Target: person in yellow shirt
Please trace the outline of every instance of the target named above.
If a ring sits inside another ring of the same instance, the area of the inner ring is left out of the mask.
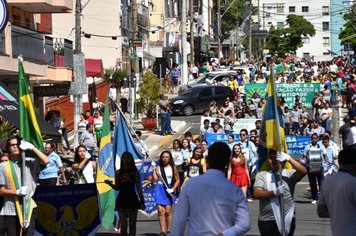
[[[235,76],[231,75],[230,74],[229,79],[227,83],[229,87],[230,87],[234,94],[236,94],[238,90],[238,83]]]

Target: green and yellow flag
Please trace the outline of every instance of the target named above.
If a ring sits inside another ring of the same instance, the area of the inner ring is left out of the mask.
[[[19,72],[19,122],[20,138],[21,138],[31,143],[38,149],[44,152],[43,139],[42,141],[41,131],[37,121],[37,118],[34,109],[32,100],[29,92],[28,85],[25,78],[25,74],[23,66],[22,59],[19,59],[18,68]]]
[[[108,95],[105,102],[104,115],[102,135],[100,143],[100,148],[97,169],[97,176],[96,180],[97,184],[97,188],[100,195],[100,204],[102,220],[102,225],[105,229],[109,229],[112,225],[114,221],[115,201],[115,191],[108,185],[103,182],[107,179],[114,181],[115,173],[113,153],[112,148],[110,126],[110,115],[108,101]]]

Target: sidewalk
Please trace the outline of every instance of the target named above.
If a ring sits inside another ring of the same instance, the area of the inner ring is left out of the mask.
[[[161,148],[168,145],[173,142],[173,141],[179,133],[179,132],[183,130],[186,125],[186,121],[181,121],[173,120],[172,119],[171,124],[173,131],[177,133],[175,135],[171,135],[161,136],[158,131],[149,131],[144,129],[142,125],[140,120],[132,120],[132,128],[135,130],[140,130],[142,133],[142,139],[146,142],[150,156],[152,159],[156,159],[158,155],[155,155],[155,152]]]
[[[179,121],[173,120],[172,119],[171,124],[173,131],[177,133],[177,134],[173,135],[161,136],[158,131],[149,131],[144,129],[141,123],[141,119],[134,120],[136,119],[132,119],[132,127],[135,131],[139,129],[142,133],[142,139],[146,142],[150,156],[152,159],[156,159],[157,157],[155,154],[156,151],[165,146],[169,145],[181,130],[183,130],[186,125],[186,121]],[[73,148],[74,138],[73,131],[71,131],[68,136],[69,142],[70,142],[71,148]],[[70,154],[66,154],[65,153],[64,158],[69,158],[69,159],[73,158],[73,153]],[[129,116],[126,113],[125,117],[129,123]]]

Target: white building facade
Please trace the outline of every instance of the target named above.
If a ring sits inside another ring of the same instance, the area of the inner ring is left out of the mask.
[[[312,23],[316,31],[314,37],[303,37],[303,46],[297,50],[296,55],[299,58],[311,59],[315,61],[328,60],[332,59],[331,52],[331,34],[330,1],[328,0],[323,1],[319,0],[307,0],[309,1],[301,0],[259,0],[259,15],[260,29],[268,31],[272,24],[275,28],[284,27],[289,27],[286,23],[286,19],[288,15],[293,14],[302,16],[307,20]]]

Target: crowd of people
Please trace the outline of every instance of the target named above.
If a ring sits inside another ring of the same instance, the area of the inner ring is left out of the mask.
[[[268,69],[266,65],[257,63],[251,67],[250,77],[242,73],[235,78],[231,76],[227,84],[234,92],[234,98],[227,98],[220,108],[213,100],[204,113],[204,124],[197,138],[193,140],[193,133],[186,132],[183,139],[173,139],[171,150],[165,150],[160,154],[158,162],[152,162],[153,172],[153,180],[156,184],[155,193],[161,235],[184,235],[185,224],[189,224],[188,235],[242,235],[249,230],[251,224],[247,203],[256,200],[260,201],[259,217],[257,222],[261,235],[279,235],[282,229],[279,197],[284,196],[285,230],[292,236],[296,227],[293,197],[295,185],[307,174],[311,191],[311,204],[318,204],[318,214],[322,217],[331,217],[333,233],[338,236],[342,226],[356,217],[349,212],[348,218],[336,219],[340,211],[335,209],[339,206],[343,209],[353,209],[355,202],[347,198],[348,194],[355,195],[355,186],[352,181],[355,176],[355,160],[350,157],[355,157],[356,141],[356,100],[355,69],[348,65],[341,65],[337,62],[327,63],[314,63],[310,62],[294,63],[280,63],[276,77],[277,82],[304,82],[321,83],[321,88],[312,101],[312,112],[308,111],[300,100],[299,96],[295,96],[293,108],[289,108],[281,97],[280,104],[286,134],[310,136],[311,144],[306,146],[302,158],[292,157],[288,154],[268,149],[268,165],[271,170],[258,172],[259,146],[263,110],[267,100],[256,93],[246,102],[245,83],[265,82]],[[0,174],[0,196],[4,197],[0,213],[0,236],[4,231],[9,235],[32,235],[34,219],[30,222],[30,226],[23,231],[17,216],[15,204],[19,197],[33,195],[37,184],[44,186],[54,186],[71,181],[64,171],[64,166],[57,152],[65,153],[71,150],[68,143],[66,149],[54,143],[46,143],[44,154],[31,144],[14,136],[7,141],[7,152],[1,155]],[[105,181],[113,189],[120,190],[116,202],[116,208],[120,217],[122,235],[136,235],[137,209],[144,209],[144,199],[138,172],[132,154],[126,151],[121,157],[121,168],[115,172],[115,182]],[[97,150],[100,143],[103,120],[101,103],[97,102],[94,112],[88,111],[82,115],[77,125],[79,146],[74,150],[74,159],[69,167],[78,175],[75,184],[95,183]],[[348,107],[348,116],[344,118],[345,124],[339,128],[339,134],[342,139],[342,148],[331,139],[337,135],[332,132],[333,108],[339,105]],[[161,135],[174,134],[171,125],[168,97],[163,95],[159,103],[161,110],[162,127]],[[234,123],[245,118],[256,119],[255,128],[250,130],[244,129],[239,130],[239,141],[235,141]],[[48,122],[63,133],[64,123],[58,111],[51,111],[48,116]],[[209,146],[205,138],[208,133],[225,134],[229,137],[227,143],[217,142]],[[25,161],[25,173],[32,178],[26,178],[26,183],[19,186],[13,186],[13,178],[19,178],[21,161]],[[133,138],[139,151],[147,156],[147,146],[142,138],[141,132],[137,131]],[[350,188],[345,185],[340,185],[341,197],[335,197],[330,189],[339,178],[348,181]],[[179,72],[177,66],[172,74],[174,87],[179,85]],[[22,152],[32,150],[36,156],[28,160],[22,160]],[[201,70],[191,67],[191,74],[195,79]],[[289,162],[293,168],[279,171],[285,162]],[[353,228],[343,235],[351,235]],[[206,64],[203,73],[210,70]],[[178,202],[174,212],[171,207]],[[209,118],[215,119],[212,123]]]

